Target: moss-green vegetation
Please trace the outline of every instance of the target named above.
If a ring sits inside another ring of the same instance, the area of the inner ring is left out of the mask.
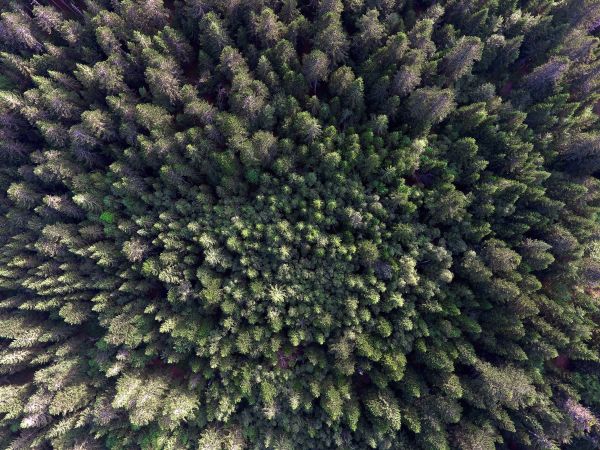
[[[597,0],[280,0],[83,0],[75,2],[7,0],[0,5],[0,311],[0,449],[349,449],[465,450],[597,448],[600,401],[600,228],[597,221],[600,203],[599,59],[600,5]]]

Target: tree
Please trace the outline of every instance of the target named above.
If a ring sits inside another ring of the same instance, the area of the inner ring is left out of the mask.
[[[313,87],[315,89],[318,82],[326,79],[329,72],[329,62],[326,54],[318,50],[313,50],[303,58],[303,72],[306,79]]]
[[[283,24],[279,21],[277,16],[272,9],[266,8],[261,11],[260,15],[256,15],[253,11],[251,14],[251,20],[253,24],[253,29],[255,34],[262,45],[266,47],[275,44],[282,36],[284,29]]]
[[[442,64],[444,72],[449,79],[454,81],[470,72],[471,68],[475,61],[481,60],[483,47],[480,39],[476,37],[465,37],[463,36],[449,52],[444,58]]]
[[[375,9],[370,9],[358,19],[357,24],[360,31],[355,38],[354,44],[358,52],[363,55],[377,47],[383,38],[384,37],[385,29],[379,20],[379,12]]]
[[[454,92],[450,89],[428,88],[419,88],[409,96],[407,106],[410,117],[416,120],[418,124],[425,125],[433,125],[438,123],[448,116],[454,106]]]

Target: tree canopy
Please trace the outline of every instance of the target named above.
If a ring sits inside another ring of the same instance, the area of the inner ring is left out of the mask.
[[[592,449],[600,447],[600,6],[599,0],[7,0],[0,7],[0,445],[1,449],[191,449],[214,450],[375,449],[394,450]]]

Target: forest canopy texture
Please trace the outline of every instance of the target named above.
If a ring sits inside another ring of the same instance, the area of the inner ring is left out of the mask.
[[[599,447],[600,387],[600,126],[600,0],[3,0],[0,13],[0,449],[393,450],[594,449]]]

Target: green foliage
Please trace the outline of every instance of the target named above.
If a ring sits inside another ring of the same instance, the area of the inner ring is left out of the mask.
[[[0,448],[13,449],[368,449],[422,449],[597,448],[599,444],[600,270],[599,4],[596,0],[535,1],[325,0],[321,1],[103,0],[37,2],[5,0],[0,7],[0,187],[0,401]]]
[[[106,211],[99,216],[100,220],[106,224],[111,224],[113,223],[115,218],[113,213]]]

